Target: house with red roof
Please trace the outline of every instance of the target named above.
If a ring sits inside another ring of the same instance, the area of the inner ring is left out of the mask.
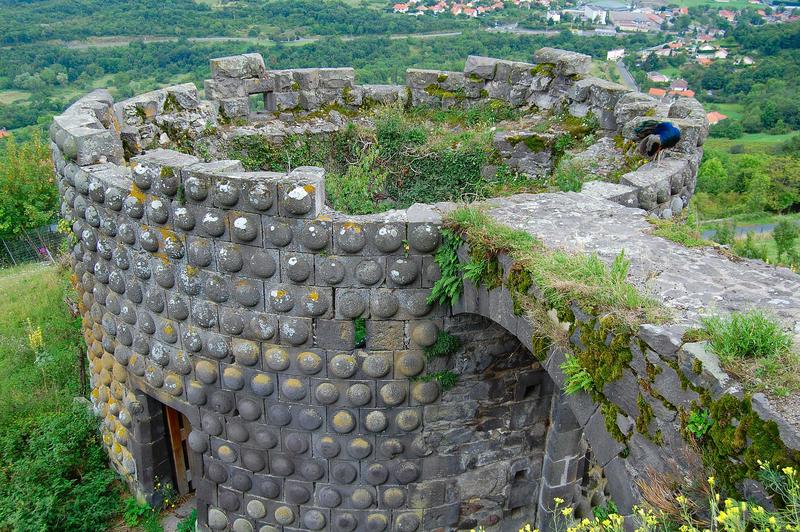
[[[719,16],[725,19],[729,22],[734,22],[736,17],[736,13],[732,11],[728,10],[720,10],[718,13]]]
[[[409,4],[405,3],[398,3],[393,5],[393,11],[396,13],[406,13],[408,12],[410,7]]]
[[[0,139],[10,137],[10,133],[4,128],[0,129]]]
[[[664,97],[667,93],[668,92],[664,89],[654,88],[650,88],[648,92],[649,95],[659,98]]]
[[[728,118],[728,116],[721,113],[717,111],[712,111],[707,114],[707,118],[710,125],[714,125]]]

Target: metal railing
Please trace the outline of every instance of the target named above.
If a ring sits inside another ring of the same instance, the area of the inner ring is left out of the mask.
[[[0,237],[0,268],[36,261],[43,262],[54,262],[65,235],[58,232],[57,226],[55,224],[34,229],[24,230],[19,234],[11,237]]]

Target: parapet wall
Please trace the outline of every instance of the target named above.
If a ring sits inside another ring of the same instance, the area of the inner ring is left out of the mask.
[[[585,185],[587,193],[667,218],[679,213],[692,197],[708,126],[703,107],[694,99],[686,98],[667,104],[614,83],[589,76],[591,56],[544,47],[534,53],[534,64],[474,56],[468,58],[463,72],[408,69],[405,85],[357,85],[353,68],[318,68],[267,70],[259,53],[211,59],[212,79],[205,81],[206,101],[199,98],[196,88],[191,84],[179,85],[141,95],[115,105],[115,113],[120,124],[126,153],[134,155],[145,149],[190,144],[211,127],[224,124],[243,125],[253,121],[266,124],[263,135],[277,142],[291,134],[316,134],[330,132],[344,125],[341,112],[355,112],[380,104],[450,108],[463,108],[491,101],[502,101],[514,107],[584,117],[590,114],[597,118],[602,136],[635,140],[633,129],[643,120],[657,118],[671,121],[681,129],[683,139],[668,155],[668,162],[659,166],[649,163],[620,177],[619,182],[591,181]],[[495,144],[515,168],[529,169],[551,159],[550,145],[539,152],[533,151],[523,142],[508,144],[509,133],[498,133]],[[250,99],[253,95],[263,98],[265,111],[255,116],[251,109]],[[532,132],[514,131],[516,137],[530,136]]]
[[[53,156],[62,200],[62,216],[71,222],[76,239],[71,255],[90,360],[93,405],[103,420],[103,438],[115,467],[144,495],[152,494],[154,477],[170,478],[172,465],[166,451],[160,402],[184,414],[191,425],[188,443],[193,484],[198,493],[198,530],[427,530],[482,526],[500,531],[533,521],[546,528],[555,495],[579,506],[612,498],[625,514],[640,497],[635,482],[660,453],[675,456],[686,449],[676,408],[690,406],[699,393],[682,387],[683,377],[718,394],[740,393],[698,369],[673,330],[645,327],[625,343],[633,354],[630,370],[610,394],[620,416],[612,419],[586,394],[564,398],[552,385],[564,383],[559,364],[566,352],[555,350],[540,363],[533,339],[537,324],[514,313],[513,297],[507,288],[469,287],[456,308],[429,303],[431,288],[441,275],[434,257],[440,246],[442,218],[454,205],[424,205],[368,216],[347,216],[325,207],[324,169],[303,167],[284,173],[244,171],[239,161],[211,161],[156,146],[188,141],[242,112],[249,93],[265,94],[268,109],[312,111],[333,102],[350,106],[381,93],[420,102],[459,100],[424,86],[433,74],[409,71],[409,89],[357,87],[348,69],[265,71],[258,55],[214,60],[204,102],[191,85],[172,87],[115,104],[105,90],[92,92],[55,118],[51,131]],[[471,57],[464,76],[435,74],[438,88],[458,94],[470,84],[480,85],[476,97],[518,98],[521,86],[543,106],[564,100],[572,112],[597,112],[610,133],[621,131],[653,109],[691,124],[679,150],[664,162],[626,175],[630,185],[614,184],[615,197],[600,182],[578,196],[613,213],[632,212],[601,197],[633,206],[671,208],[673,197],[692,189],[705,128],[694,100],[659,109],[652,101],[601,82],[576,79],[589,65],[585,55],[541,49],[537,66]],[[655,387],[673,410],[652,403],[642,434],[636,428],[650,364],[660,367]],[[441,359],[429,355],[445,331],[462,340]],[[581,314],[575,308],[575,329],[601,330],[600,317]],[[459,376],[453,388],[446,391],[435,373],[447,370]],[[571,195],[552,195],[555,218]],[[599,470],[595,484],[587,484],[588,472]],[[790,441],[791,430],[780,424],[781,436]],[[517,222],[526,222],[523,202]]]

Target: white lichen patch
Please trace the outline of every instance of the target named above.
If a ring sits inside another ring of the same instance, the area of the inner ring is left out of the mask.
[[[302,200],[310,194],[302,187],[296,187],[290,191],[287,195],[291,198],[295,200]]]

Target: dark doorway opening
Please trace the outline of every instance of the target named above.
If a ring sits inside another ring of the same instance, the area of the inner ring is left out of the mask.
[[[166,432],[166,441],[168,445],[172,468],[172,476],[175,488],[179,495],[184,495],[195,491],[197,479],[194,475],[199,475],[200,470],[199,463],[199,456],[188,447],[188,437],[191,430],[190,422],[186,416],[167,405],[163,405],[163,415]]]

